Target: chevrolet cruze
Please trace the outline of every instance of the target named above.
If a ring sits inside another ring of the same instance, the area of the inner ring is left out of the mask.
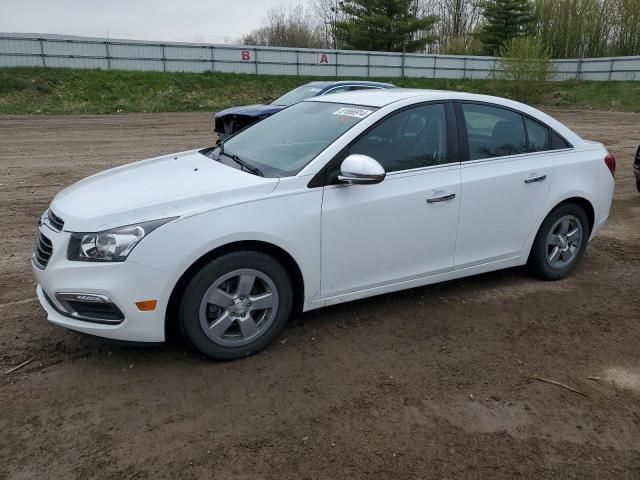
[[[578,264],[590,239],[601,229],[609,214],[614,187],[615,160],[600,143],[585,140],[551,117],[531,107],[505,99],[454,92],[399,89],[342,93],[299,102],[244,130],[215,146],[149,159],[96,174],[60,192],[40,219],[32,260],[39,300],[52,323],[88,334],[134,342],[162,342],[170,325],[177,324],[188,341],[204,355],[217,359],[239,358],[257,352],[274,340],[294,311],[306,311],[347,301],[525,264],[541,279],[556,280],[567,276]]]

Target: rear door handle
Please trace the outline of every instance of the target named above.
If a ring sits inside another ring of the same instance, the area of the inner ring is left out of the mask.
[[[524,183],[527,184],[539,182],[544,181],[547,177],[546,173],[542,175],[534,176],[535,177],[530,177],[524,180]]]
[[[450,194],[447,194],[431,197],[427,199],[427,203],[435,203],[442,202],[454,199],[456,194],[452,193],[448,193]]]

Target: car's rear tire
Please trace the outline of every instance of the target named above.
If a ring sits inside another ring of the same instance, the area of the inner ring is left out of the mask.
[[[291,313],[293,301],[291,280],[282,265],[272,257],[256,251],[238,251],[216,258],[202,268],[190,281],[181,300],[179,318],[181,329],[188,341],[200,352],[207,357],[219,360],[229,360],[247,356],[257,352],[269,345],[283,329]]]
[[[545,280],[558,280],[564,278],[574,270],[584,254],[588,242],[590,231],[589,221],[585,212],[579,205],[572,203],[567,203],[559,206],[552,211],[543,222],[536,236],[529,256],[528,265],[533,274]]]
[[[636,180],[636,187],[638,191],[639,193],[640,191],[640,180]]]

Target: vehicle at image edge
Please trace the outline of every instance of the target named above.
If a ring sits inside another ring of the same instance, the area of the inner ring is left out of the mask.
[[[33,260],[38,297],[52,323],[82,332],[115,339],[143,342],[164,342],[167,329],[178,326],[189,342],[205,355],[219,360],[247,356],[265,347],[280,333],[291,313],[524,264],[537,276],[551,280],[563,278],[576,267],[589,241],[602,227],[608,217],[614,189],[615,160],[600,143],[584,140],[561,123],[531,107],[501,98],[452,92],[398,89],[336,94],[300,102],[243,131],[218,146],[158,157],[108,170],[78,182],[58,194],[40,220]]]
[[[639,146],[636,152],[633,167],[634,174],[636,185],[638,192],[640,192],[640,146]]]
[[[275,113],[286,107],[312,97],[358,90],[396,88],[394,84],[380,82],[349,80],[341,81],[314,81],[293,89],[267,105],[252,105],[229,108],[214,114],[214,130],[220,140],[225,140],[230,136],[246,127]]]

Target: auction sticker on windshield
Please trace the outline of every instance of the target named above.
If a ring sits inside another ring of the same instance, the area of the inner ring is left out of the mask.
[[[356,108],[352,108],[344,107],[346,108],[341,108],[332,113],[335,115],[348,116],[361,119],[367,116],[373,112],[370,110]]]

